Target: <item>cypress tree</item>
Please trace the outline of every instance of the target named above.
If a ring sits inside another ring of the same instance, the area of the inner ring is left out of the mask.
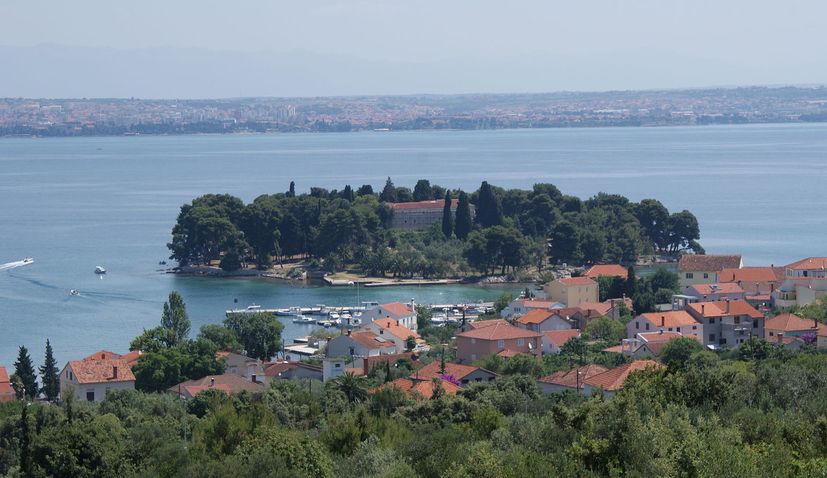
[[[503,224],[503,214],[502,207],[499,200],[495,195],[490,185],[485,181],[483,181],[480,188],[477,206],[477,213],[476,218],[478,223],[483,227],[489,227]]]
[[[450,192],[446,190],[445,197],[445,202],[443,210],[442,225],[442,232],[446,238],[451,238],[454,227],[452,213],[451,209],[452,203],[452,198]]]
[[[176,290],[169,293],[168,301],[164,304],[161,323],[162,327],[168,331],[170,340],[169,346],[174,346],[183,342],[190,333],[191,325],[182,296]]]
[[[295,185],[294,181],[291,181],[289,186],[289,190],[287,194],[288,197],[295,197]]]
[[[39,369],[43,386],[41,390],[49,401],[54,401],[58,397],[60,386],[59,371],[57,367],[57,363],[53,355],[53,350],[49,340],[47,339],[44,362],[42,366]]]
[[[629,266],[627,272],[627,277],[625,287],[625,292],[628,297],[633,299],[635,295],[636,291],[636,278],[635,273],[634,266]]]
[[[30,398],[37,396],[39,390],[36,379],[35,370],[28,352],[25,346],[20,346],[19,349],[18,359],[15,363],[15,373],[19,378],[25,390],[25,397]]]
[[[458,206],[456,211],[455,224],[455,233],[458,238],[462,240],[466,240],[472,228],[472,221],[468,196],[465,192],[460,192],[458,200]]]
[[[396,202],[397,196],[397,192],[395,187],[390,177],[388,177],[385,185],[380,195],[380,201],[387,202],[391,203]]]

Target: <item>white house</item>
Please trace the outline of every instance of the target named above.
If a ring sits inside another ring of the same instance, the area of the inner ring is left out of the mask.
[[[413,331],[417,330],[417,317],[416,312],[415,303],[412,299],[407,305],[400,302],[395,302],[384,304],[379,304],[369,308],[362,313],[361,317],[363,326],[377,320],[388,318],[396,320],[402,325]]]
[[[119,359],[108,359],[104,360],[93,360],[69,361],[60,373],[60,383],[61,397],[65,397],[67,392],[72,389],[79,398],[95,402],[103,400],[107,392],[111,390],[134,390],[135,378],[126,361]]]

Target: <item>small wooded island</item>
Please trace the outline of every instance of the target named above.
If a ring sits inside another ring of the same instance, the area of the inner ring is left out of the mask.
[[[284,264],[298,265],[347,278],[467,278],[499,274],[522,280],[535,280],[552,264],[634,263],[641,254],[663,253],[674,255],[687,249],[702,253],[698,221],[688,210],[671,213],[656,199],[645,199],[637,203],[619,195],[600,193],[586,200],[564,194],[553,184],[536,184],[529,190],[500,188],[483,182],[478,190],[470,192],[442,187],[422,178],[412,188],[396,187],[390,177],[378,194],[371,185],[334,190],[312,187],[309,193],[296,194],[293,181],[287,192],[258,196],[250,205],[231,195],[206,194],[183,206],[172,232],[172,240],[168,246],[183,272],[203,267],[216,266],[227,273],[255,270],[287,273]]]

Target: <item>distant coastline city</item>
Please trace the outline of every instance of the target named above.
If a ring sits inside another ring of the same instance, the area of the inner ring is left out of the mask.
[[[254,98],[182,100],[166,99],[40,99],[0,98],[0,136],[67,136],[297,132],[325,132],[431,130],[448,129],[465,130],[522,128],[599,127],[821,122],[827,121],[827,90],[824,86],[804,87],[793,86],[667,90],[498,94],[324,97],[306,98]]]

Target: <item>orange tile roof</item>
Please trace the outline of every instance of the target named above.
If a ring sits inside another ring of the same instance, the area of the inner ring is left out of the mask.
[[[362,331],[358,332],[352,332],[350,336],[353,340],[362,345],[371,349],[376,349],[390,347],[395,347],[394,343],[390,341],[380,341],[378,335],[371,331]]]
[[[601,316],[606,315],[612,307],[612,304],[604,302],[584,302],[575,307],[578,308],[585,312],[592,310]]]
[[[107,359],[105,360],[89,360],[73,361],[69,362],[70,369],[74,375],[77,382],[81,384],[86,384],[135,381],[135,377],[126,361],[119,359]],[[117,377],[114,376],[117,367]]]
[[[757,310],[744,300],[731,300],[729,301],[713,301],[692,303],[688,306],[697,316],[710,317],[736,316],[747,315],[754,319],[764,318],[763,314]]]
[[[585,379],[585,382],[593,388],[599,388],[605,391],[616,391],[622,389],[629,375],[634,372],[644,370],[648,368],[663,368],[663,365],[653,360],[638,360],[622,365],[604,372]]]
[[[265,389],[264,385],[260,383],[254,383],[234,374],[223,374],[221,375],[211,375],[198,379],[186,381],[166,389],[172,393],[178,393],[179,390],[185,390],[193,397],[202,391],[210,389],[215,389],[220,390],[229,395],[246,390],[251,392],[264,391]]]
[[[456,334],[456,337],[462,337],[473,338],[479,340],[499,340],[523,338],[541,337],[539,333],[519,328],[509,324],[504,321],[497,321],[497,323],[486,327],[471,329],[461,333]]]
[[[81,359],[85,361],[92,360],[103,360],[118,359],[122,357],[118,354],[110,351],[105,350],[101,350]]]
[[[565,285],[577,286],[592,285],[597,285],[597,283],[592,279],[588,277],[584,277],[577,277],[561,278],[557,280]]]
[[[521,303],[524,307],[528,308],[537,309],[550,309],[554,306],[559,304],[558,302],[552,301],[531,300],[527,299],[521,299],[516,302]]]
[[[684,310],[680,310],[678,311],[657,312],[640,314],[642,317],[649,321],[657,327],[675,327],[687,325],[698,325],[697,320]]]
[[[662,342],[667,342],[674,339],[684,337],[684,335],[678,332],[668,331],[658,331],[654,332],[643,332],[636,334],[647,343]]]
[[[786,266],[787,269],[798,270],[810,270],[827,269],[827,257],[811,257],[795,262]]]
[[[510,349],[504,349],[495,354],[501,357],[508,358],[516,356],[521,354],[521,352],[514,351]]]
[[[741,264],[741,255],[710,255],[686,254],[681,256],[678,263],[678,270],[681,272],[703,272],[712,271],[716,272],[729,268],[740,268]]]
[[[445,375],[459,380],[479,370],[486,370],[474,366],[458,364],[451,362],[445,362]],[[439,360],[435,360],[418,371],[410,375],[410,378],[416,378],[428,380],[434,378],[438,378],[442,375],[440,371],[441,364]],[[494,374],[492,371],[488,373]]]
[[[765,322],[765,329],[776,330],[780,330],[785,332],[804,331],[815,331],[819,328],[819,324],[816,321],[802,318],[794,314],[788,313],[784,313],[769,319]]]
[[[388,383],[384,384],[371,390],[371,394],[389,387],[397,387],[411,397],[429,399],[433,397],[435,387],[432,380],[414,380],[407,378],[400,378]],[[439,379],[447,395],[454,395],[462,388],[446,380]]]
[[[581,336],[580,330],[576,329],[570,329],[566,330],[562,330],[546,331],[542,332],[545,337],[552,343],[556,345],[557,347],[561,347],[572,338],[579,337]]]
[[[725,294],[740,294],[744,293],[743,288],[736,283],[730,282],[731,283],[709,284],[696,284],[689,287],[697,291],[697,293],[702,295]]]
[[[135,365],[140,357],[144,352],[137,350],[135,351],[131,351],[127,353],[120,356],[120,359],[126,361],[129,366],[131,367]]]
[[[540,324],[554,315],[552,311],[545,309],[534,309],[519,317],[516,322],[527,325],[532,324]]]
[[[606,372],[608,369],[595,364],[589,364],[567,371],[561,371],[538,379],[539,382],[547,383],[572,388],[581,388],[582,390],[586,380],[596,375]],[[578,371],[580,373],[578,378]]]
[[[472,329],[480,329],[500,324],[510,325],[506,320],[502,319],[495,319],[491,320],[478,320],[474,321],[469,324]]]
[[[595,278],[603,276],[610,277],[620,277],[624,279],[628,278],[628,270],[619,264],[601,264],[599,265],[594,265],[585,271],[583,275],[591,278]]]
[[[10,378],[5,367],[4,366],[0,366],[0,383],[6,382],[10,382]]]
[[[0,366],[0,403],[14,401],[16,397],[15,391],[11,385],[9,376],[5,367]]]
[[[400,324],[397,320],[389,318],[373,321],[373,324],[387,331],[394,336],[400,339],[404,340],[411,336],[417,339],[420,338],[419,334]]]
[[[618,345],[609,347],[606,348],[601,350],[602,352],[613,353],[622,353],[623,351],[623,346],[621,345]]]
[[[437,209],[442,210],[445,205],[445,199],[439,199],[437,200],[431,200],[414,202],[392,203],[384,203],[394,210],[423,209]],[[456,209],[458,206],[458,199],[452,199],[451,209]]]
[[[746,267],[742,268],[726,268],[720,271],[718,276],[720,283],[733,282],[775,282],[783,279],[783,268],[777,267]]]
[[[381,304],[380,307],[386,311],[394,315],[402,317],[411,315],[413,312],[408,305],[402,303],[397,301],[398,302],[394,302],[386,304]]]

